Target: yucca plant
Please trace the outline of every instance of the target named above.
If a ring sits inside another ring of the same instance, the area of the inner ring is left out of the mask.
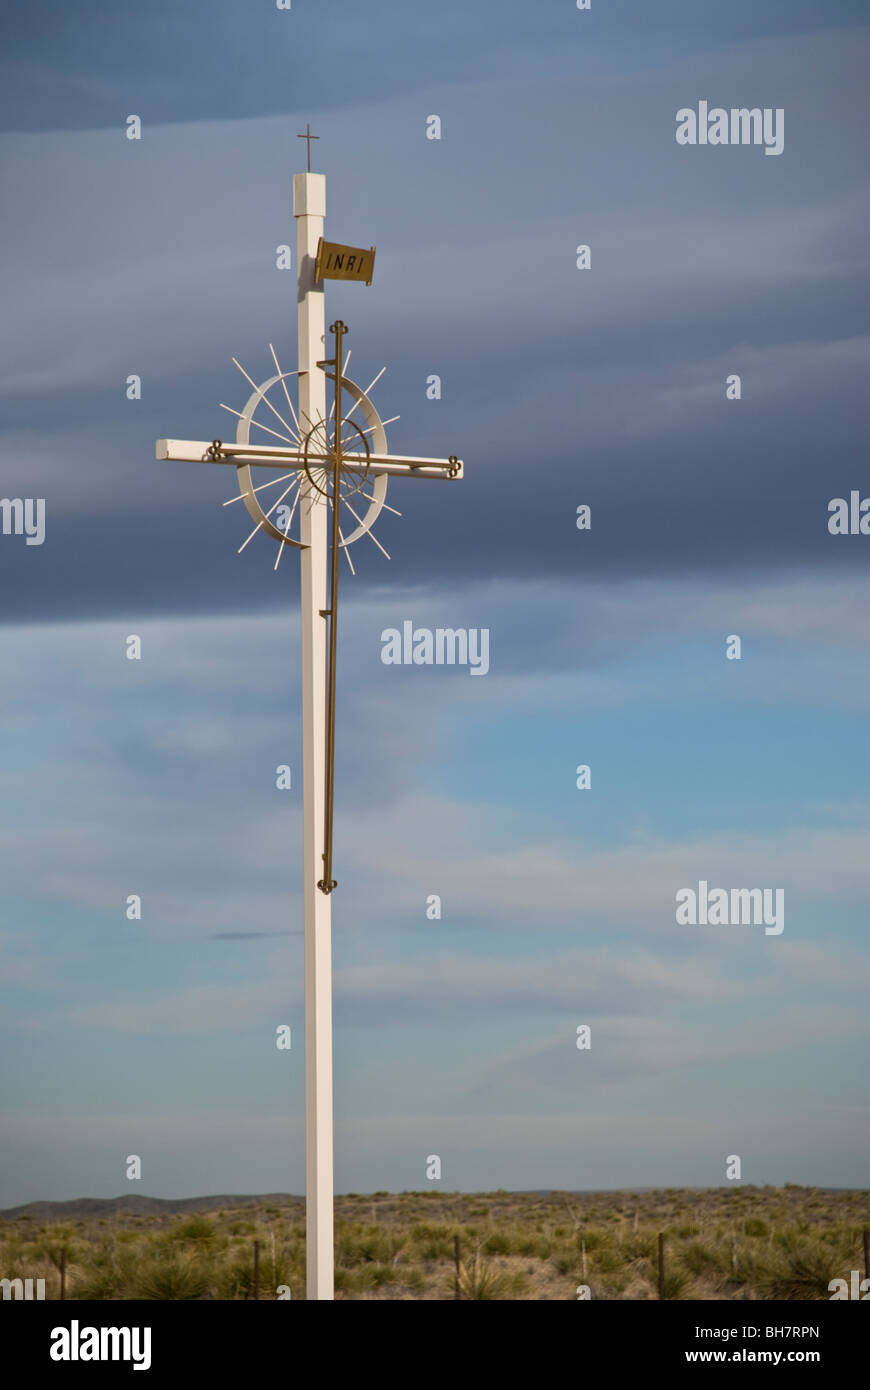
[[[491,1262],[482,1255],[479,1245],[473,1258],[460,1264],[456,1294],[459,1299],[482,1300],[495,1300],[509,1298],[516,1289],[518,1281],[516,1277],[495,1269]]]
[[[128,1278],[125,1294],[127,1298],[155,1301],[189,1301],[203,1298],[209,1291],[209,1277],[200,1262],[182,1253],[142,1262]]]
[[[689,1277],[683,1269],[666,1268],[662,1285],[662,1295],[665,1300],[679,1300],[685,1297],[689,1284]]]
[[[780,1300],[826,1300],[830,1298],[828,1283],[840,1274],[849,1257],[841,1250],[827,1247],[820,1241],[801,1236],[790,1235],[772,1255],[770,1262],[765,1265],[759,1262],[756,1268],[754,1282],[762,1298]]]

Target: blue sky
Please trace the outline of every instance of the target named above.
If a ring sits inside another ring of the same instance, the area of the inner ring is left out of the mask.
[[[275,268],[275,246],[294,239],[289,192],[306,120],[320,135],[313,166],[327,173],[327,235],[379,248],[373,287],[329,285],[329,311],[349,321],[356,379],[389,369],[374,393],[394,449],[464,456],[461,487],[392,483],[380,535],[393,559],[356,545],[358,576],[343,587],[335,922],[336,1179],[339,1190],[422,1189],[427,1154],[440,1154],[449,1189],[717,1185],[737,1152],[746,1182],[866,1186],[869,611],[864,537],[830,537],[826,504],[865,482],[867,19],[853,4],[597,4],[586,14],[567,4],[294,4],[291,10],[223,3],[5,7],[0,159],[6,186],[0,495],[46,497],[46,543],[0,535],[3,604],[0,979],[3,1133],[0,1203],[126,1192],[125,1156],[143,1156],[141,1191],[160,1196],[304,1189],[298,577],[292,555],[274,575],[271,545],[246,548],[224,470],[154,462],[155,437],[214,437],[245,395],[230,356],[264,377],[270,340],[293,366],[295,277]],[[674,112],[699,102],[784,108],[785,151],[677,147]],[[712,885],[785,889],[786,930],[677,926],[674,893],[705,878]],[[380,632],[410,618],[416,625],[489,628],[490,672],[382,664]],[[129,893],[143,895],[142,922],[125,920]],[[142,635],[142,661],[124,659],[127,634]],[[743,400],[724,400],[730,372],[742,374]],[[578,243],[592,245],[592,270],[574,268]],[[142,400],[125,399],[127,374],[142,375]],[[576,506],[592,505],[592,531],[576,530]],[[294,1029],[290,1053],[273,1046],[280,1023]],[[143,118],[142,141],[124,138],[129,113]],[[274,788],[279,763],[293,767],[292,790]],[[742,661],[724,659],[730,633],[743,638]],[[573,1045],[582,1022],[594,1029],[590,1053]],[[576,790],[577,764],[592,766],[592,790]],[[425,399],[429,373],[442,376],[442,400]],[[442,140],[424,138],[431,112],[442,115]],[[441,895],[442,920],[426,920],[427,895]]]

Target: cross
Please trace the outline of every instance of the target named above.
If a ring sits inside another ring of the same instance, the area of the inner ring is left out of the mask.
[[[366,534],[383,550],[370,528],[383,506],[389,477],[453,481],[463,478],[463,463],[458,457],[413,456],[388,452],[384,425],[369,395],[378,377],[363,391],[346,375],[345,324],[339,319],[330,326],[335,352],[327,358],[323,279],[316,281],[317,251],[324,234],[325,176],[308,172],[294,176],[294,214],[297,224],[297,316],[298,372],[283,372],[272,347],[276,373],[258,386],[237,362],[253,391],[243,411],[225,407],[238,418],[235,441],[158,439],[155,456],[161,460],[198,461],[235,468],[240,493],[229,502],[241,501],[256,525],[241,549],[260,532],[279,541],[278,560],[290,546],[299,550],[302,668],[304,942],[305,946],[306,1186],[307,1299],[330,1300],[334,1297],[332,1019],[331,933],[334,759],[339,550],[343,549],[353,572],[349,545]],[[283,531],[270,519],[283,498],[296,491]],[[261,497],[290,478],[290,484],[270,507]],[[251,439],[251,429],[258,426],[274,443]],[[332,409],[327,410],[326,381],[334,384]],[[267,481],[255,486],[251,469],[266,473]],[[295,407],[287,384],[294,378],[299,396]],[[351,516],[347,535],[342,532],[343,507]],[[299,539],[289,535],[296,516]],[[345,412],[344,395],[353,401]]]
[[[306,127],[306,133],[303,135],[298,135],[297,138],[304,138],[307,142],[307,169],[310,174],[311,171],[310,157],[311,159],[310,143],[312,139],[318,139],[321,137],[311,135],[310,130],[310,123],[307,122]]]

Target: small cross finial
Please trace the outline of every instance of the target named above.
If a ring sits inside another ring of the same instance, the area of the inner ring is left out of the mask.
[[[310,160],[311,158],[310,143],[312,139],[318,139],[321,137],[314,135],[312,135],[310,131],[310,123],[306,123],[306,133],[296,137],[306,139],[307,143],[307,171],[311,173],[311,165]]]

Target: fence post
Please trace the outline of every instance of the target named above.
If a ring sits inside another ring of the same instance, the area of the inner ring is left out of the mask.
[[[66,1293],[66,1249],[62,1248],[60,1256],[60,1301],[65,1301]],[[865,1233],[865,1250],[866,1248],[866,1231]]]
[[[585,1237],[581,1241],[582,1277],[585,1283],[587,1276],[587,1262]]]
[[[454,1237],[454,1253],[455,1275],[455,1299],[460,1299],[460,1275],[461,1271],[460,1256],[460,1239],[458,1233]]]
[[[254,1262],[253,1271],[254,1299],[258,1301],[259,1295],[259,1252],[260,1244],[259,1240],[254,1240]]]
[[[665,1299],[665,1280],[664,1257],[664,1233],[658,1234],[658,1293],[659,1299]]]
[[[870,1278],[870,1230],[864,1227],[863,1234],[864,1266],[865,1278]]]

